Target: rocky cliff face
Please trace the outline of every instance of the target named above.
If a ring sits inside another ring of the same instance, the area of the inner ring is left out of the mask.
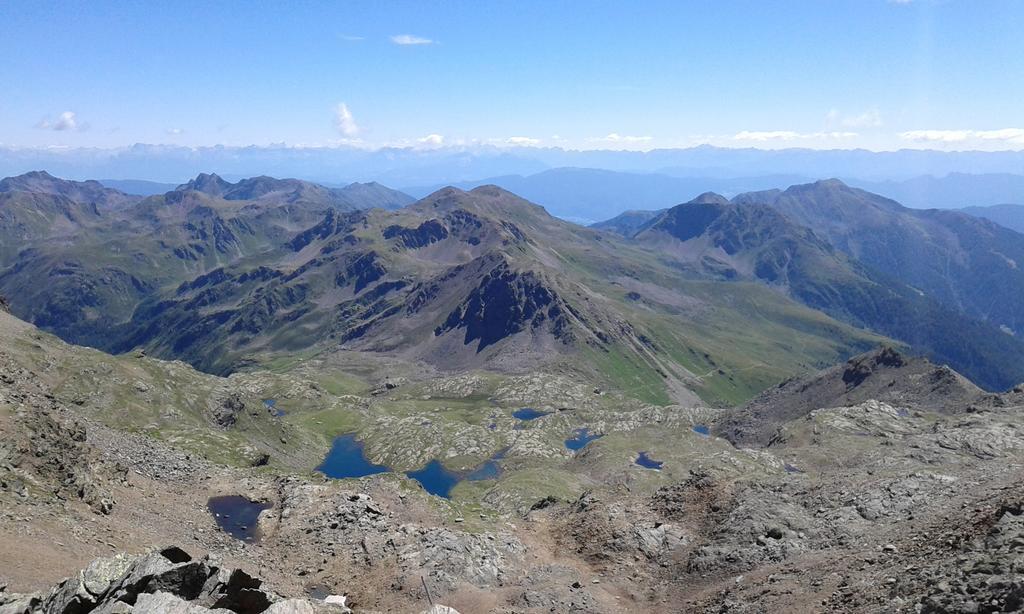
[[[0,490],[12,493],[21,500],[55,497],[62,500],[81,501],[98,514],[109,514],[116,504],[107,482],[124,480],[127,468],[118,464],[107,464],[97,459],[89,443],[85,425],[67,412],[37,381],[31,373],[13,363],[7,356],[0,354],[0,403],[13,408],[13,415],[0,415],[0,430],[4,431],[0,444]]]
[[[560,341],[568,342],[572,340],[569,322],[569,309],[557,294],[535,273],[514,271],[505,262],[487,273],[459,306],[449,314],[443,323],[435,329],[435,336],[454,330],[461,329],[465,331],[465,344],[477,343],[477,351],[508,337],[523,331],[545,329]]]

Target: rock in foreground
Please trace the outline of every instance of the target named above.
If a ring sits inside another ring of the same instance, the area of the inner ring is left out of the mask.
[[[131,612],[200,614],[206,612],[249,614],[311,614],[330,611],[336,614],[351,611],[343,606],[317,603],[302,599],[285,599],[262,587],[263,582],[241,570],[225,568],[209,556],[197,560],[180,548],[172,546],[137,556],[121,554],[108,558],[96,559],[85,569],[55,586],[47,593],[20,595],[0,591],[0,614],[24,614],[40,612],[44,614],[122,614]]]

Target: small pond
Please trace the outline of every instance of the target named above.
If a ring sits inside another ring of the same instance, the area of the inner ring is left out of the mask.
[[[710,428],[706,425],[697,424],[692,427],[692,431],[703,436],[710,436]]]
[[[639,452],[639,456],[634,463],[645,468],[657,470],[661,470],[664,463],[663,461],[659,461],[652,459],[646,451]]]
[[[259,539],[257,523],[259,514],[264,510],[272,508],[272,504],[251,501],[244,497],[235,495],[211,497],[208,501],[208,509],[221,529],[233,537],[248,542],[254,542]]]
[[[285,415],[285,411],[277,406],[277,402],[276,399],[264,399],[263,402],[265,406],[271,414],[276,417],[280,417]]]
[[[433,459],[424,468],[414,471],[406,472],[406,476],[417,481],[428,493],[445,498],[450,497],[450,492],[461,480],[458,474],[444,467],[438,460]]]
[[[588,428],[580,428],[573,431],[573,437],[564,440],[564,444],[566,448],[573,451],[577,451],[582,449],[592,441],[593,441],[604,436],[601,434],[591,434]]]
[[[451,490],[462,480],[481,481],[497,479],[502,474],[499,462],[508,450],[503,448],[471,471],[457,472],[448,469],[436,458],[420,469],[406,472],[406,476],[418,482],[428,493],[449,499]],[[324,460],[316,470],[328,477],[336,479],[357,478],[393,471],[389,467],[373,463],[366,457],[364,444],[356,439],[354,434],[345,434],[335,438],[331,448]]]
[[[512,412],[512,416],[518,420],[529,421],[537,419],[547,415],[550,413],[533,408],[522,408]]]
[[[447,469],[436,459],[430,461],[424,468],[414,471],[406,472],[406,476],[417,481],[428,493],[445,498],[450,498],[451,491],[459,483],[463,481],[482,481],[499,479],[502,470],[499,462],[508,450],[504,448],[474,469],[467,472],[458,472]]]
[[[506,456],[507,448],[497,452],[489,459],[467,474],[464,479],[468,481],[478,481],[495,480],[499,478],[502,472],[501,466],[498,462]]]
[[[364,444],[356,440],[355,434],[345,434],[335,438],[331,448],[324,460],[316,469],[327,477],[336,479],[357,478],[391,471],[388,467],[370,462],[365,455]]]

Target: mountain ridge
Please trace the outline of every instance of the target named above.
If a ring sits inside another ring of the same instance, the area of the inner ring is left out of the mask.
[[[885,243],[860,246],[858,237],[876,237],[863,229],[891,229],[899,219],[914,233],[918,215],[938,229],[950,217],[955,225],[964,219],[948,212],[910,212],[896,202],[849,187],[834,179],[773,191],[739,196],[729,201],[717,195],[703,195],[688,203],[670,208],[635,231],[634,239],[656,246],[691,269],[726,280],[753,279],[786,292],[808,306],[855,325],[865,327],[916,346],[942,362],[950,363],[991,389],[1004,389],[1017,383],[1024,373],[1008,365],[1016,364],[1024,345],[992,323],[940,294],[923,293],[912,284],[917,279],[887,266],[891,261],[905,262],[916,254],[927,253],[922,236],[910,247],[901,244],[898,253],[889,252]],[[977,360],[984,355],[1000,355],[1006,358],[981,364]],[[977,290],[966,284],[950,288],[962,293],[973,293]],[[865,252],[872,257],[861,260]]]
[[[708,280],[679,278],[649,250],[552,217],[542,208],[496,186],[481,186],[468,192],[448,187],[404,209],[346,211],[319,200],[316,207],[278,196],[297,185],[258,178],[234,184],[206,174],[170,193],[152,196],[81,231],[65,244],[36,246],[20,251],[14,264],[0,272],[0,289],[14,297],[14,312],[72,340],[124,352],[140,345],[155,355],[184,359],[212,372],[225,373],[248,364],[299,351],[368,352],[434,368],[469,369],[482,367],[520,373],[550,362],[599,382],[606,378],[647,398],[669,403],[669,394],[695,402],[694,389],[718,405],[746,395],[807,361],[817,365],[875,343],[873,335],[857,332],[753,286],[739,285],[721,296],[709,291]],[[735,313],[755,309],[754,296],[769,334],[744,335],[759,345],[744,355],[712,332],[726,321],[754,322]],[[762,359],[793,322],[806,348],[772,362]],[[35,275],[53,275],[55,261],[69,264],[55,284],[32,284]],[[677,331],[680,320],[697,326]],[[703,304],[721,304],[709,312]]]

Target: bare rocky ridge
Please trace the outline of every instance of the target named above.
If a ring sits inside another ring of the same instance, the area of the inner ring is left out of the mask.
[[[905,356],[893,348],[885,347],[854,357],[845,363],[808,376],[788,380],[763,392],[736,411],[728,413],[715,427],[715,432],[738,445],[765,444],[771,439],[774,429],[784,422],[802,417],[819,408],[853,405],[870,400],[877,400],[901,407],[942,413],[960,411],[984,396],[984,392],[964,377],[947,367],[934,364],[923,358]]]
[[[0,215],[0,291],[13,299],[13,312],[70,342],[121,354],[142,346],[151,356],[183,360],[209,373],[223,374],[297,353],[358,352],[451,372],[481,368],[504,374],[524,373],[543,363],[550,369],[571,369],[597,386],[637,389],[650,401],[690,403],[695,397],[722,407],[810,364],[826,364],[876,344],[882,338],[832,321],[766,287],[711,288],[706,271],[692,275],[645,245],[580,227],[552,217],[543,209],[493,185],[466,191],[446,187],[402,209],[372,208],[385,197],[382,186],[335,189],[295,180],[257,177],[231,183],[213,174],[203,174],[173,190],[118,207],[100,207],[76,184],[50,177],[45,184],[14,177]],[[785,357],[767,360],[771,339],[750,352],[717,352],[722,340],[715,332],[726,322],[745,323],[739,337],[797,335]],[[536,296],[522,314],[502,301]],[[497,265],[508,270],[492,276]]]

